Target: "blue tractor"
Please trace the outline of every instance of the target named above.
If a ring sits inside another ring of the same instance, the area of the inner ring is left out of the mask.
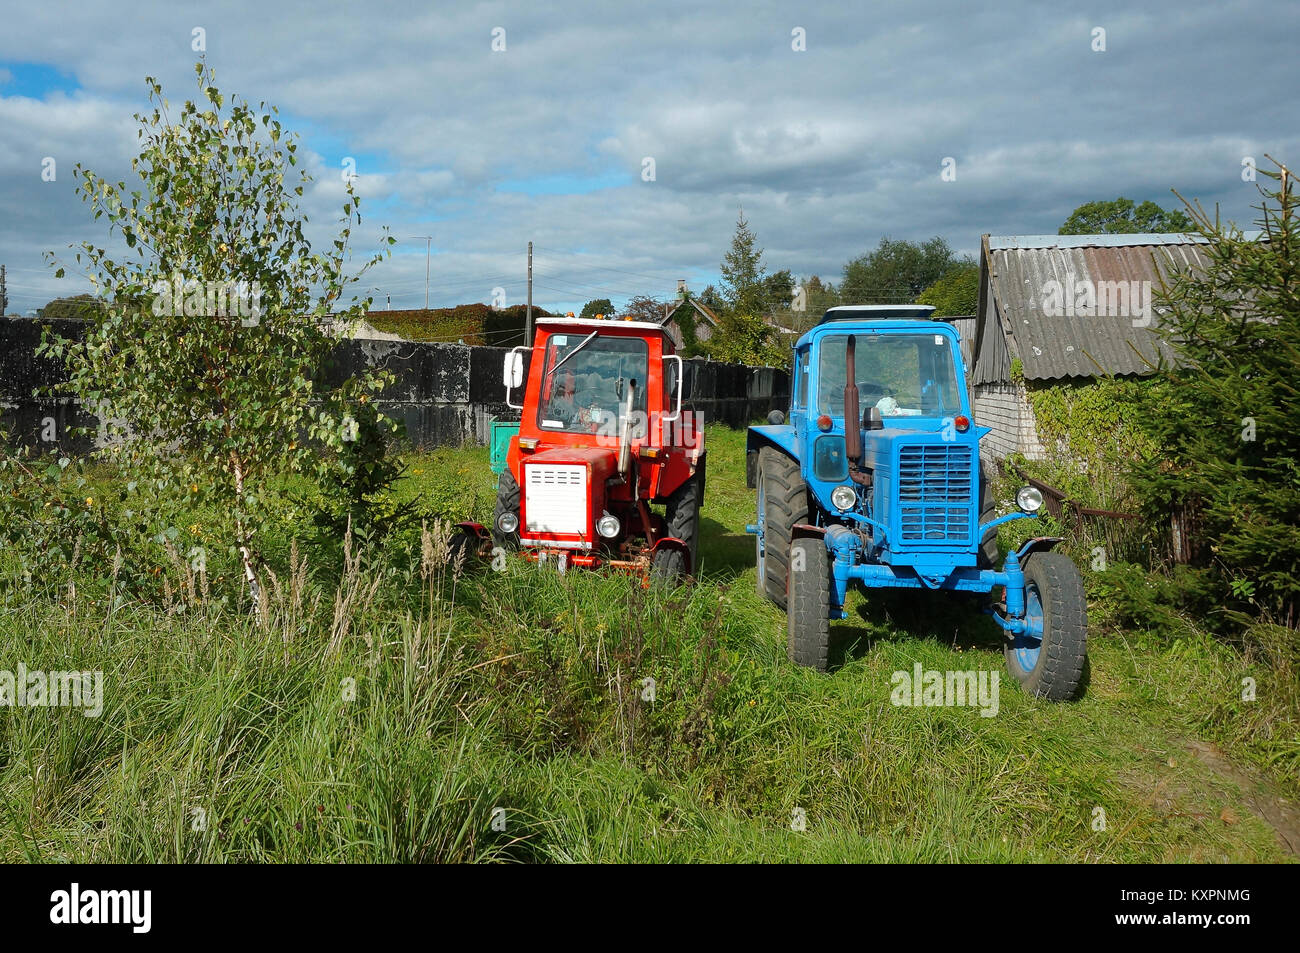
[[[1036,537],[1000,561],[995,528],[1011,520],[1035,517],[1044,500],[1038,490],[1028,486],[1017,492],[1017,510],[997,517],[989,483],[980,464],[979,441],[990,429],[973,425],[957,331],[952,325],[932,318],[933,307],[915,306],[836,306],[795,343],[789,418],[775,410],[766,425],[750,427],[747,438],[748,484],[757,490],[757,522],[746,528],[757,537],[758,592],[787,610],[790,660],[824,671],[828,662],[829,620],[845,618],[844,604],[849,586],[984,594],[1005,593],[988,608],[1005,634],[1005,660],[1012,675],[1032,694],[1057,701],[1076,695],[1085,668],[1087,615],[1081,576],[1071,559],[1053,550],[1060,538]]]

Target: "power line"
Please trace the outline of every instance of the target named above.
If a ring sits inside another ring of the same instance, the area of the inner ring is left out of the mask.
[[[645,294],[645,289],[633,291],[611,287],[610,283],[595,283],[579,281],[556,275],[540,272],[535,270],[534,274],[578,289],[586,288],[609,292],[622,296],[635,297]]]
[[[641,292],[630,292],[617,289],[607,288],[584,289],[558,286],[535,280],[535,283],[539,286],[556,293],[570,295],[577,298],[585,298],[592,301],[597,297],[607,297],[611,296],[631,298],[640,296]]]
[[[669,279],[667,272],[659,275],[637,272],[605,266],[591,265],[585,265],[581,267],[599,271],[608,271],[638,277],[647,278],[658,281],[676,281],[675,277]],[[557,250],[537,247],[544,251],[549,251],[556,255],[572,259],[578,257],[570,253],[564,253]]]

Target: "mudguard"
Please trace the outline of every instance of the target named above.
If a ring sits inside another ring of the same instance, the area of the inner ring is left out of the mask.
[[[690,551],[688,546],[681,538],[665,536],[658,539],[648,551],[652,560],[655,553],[661,549],[673,549],[682,552],[687,574],[691,573],[693,569]]]
[[[748,488],[752,489],[756,488],[756,473],[758,452],[765,445],[775,446],[793,458],[798,460],[797,443],[797,435],[793,426],[789,424],[780,425],[761,425],[748,427],[746,449],[746,483]]]
[[[1049,552],[1065,539],[1061,537],[1037,537],[1029,539],[1017,552],[1017,557],[1022,565],[1025,558],[1035,552]]]

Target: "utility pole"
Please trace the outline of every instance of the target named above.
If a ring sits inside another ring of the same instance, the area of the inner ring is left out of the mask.
[[[526,318],[526,328],[524,346],[530,346],[532,337],[532,303],[533,281],[533,242],[529,240],[527,250],[527,295]]]
[[[0,318],[3,318],[7,311],[8,303],[5,265],[0,264]]]

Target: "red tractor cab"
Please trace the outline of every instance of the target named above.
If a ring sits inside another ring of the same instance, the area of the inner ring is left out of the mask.
[[[569,567],[628,569],[670,580],[696,571],[700,513],[705,491],[704,435],[699,415],[682,409],[683,364],[664,328],[654,323],[612,319],[578,319],[571,316],[539,320],[525,386],[523,346],[506,355],[504,374],[507,404],[521,411],[520,431],[510,442],[505,470],[501,473],[491,533],[494,544],[537,561],[554,561],[562,571]]]

